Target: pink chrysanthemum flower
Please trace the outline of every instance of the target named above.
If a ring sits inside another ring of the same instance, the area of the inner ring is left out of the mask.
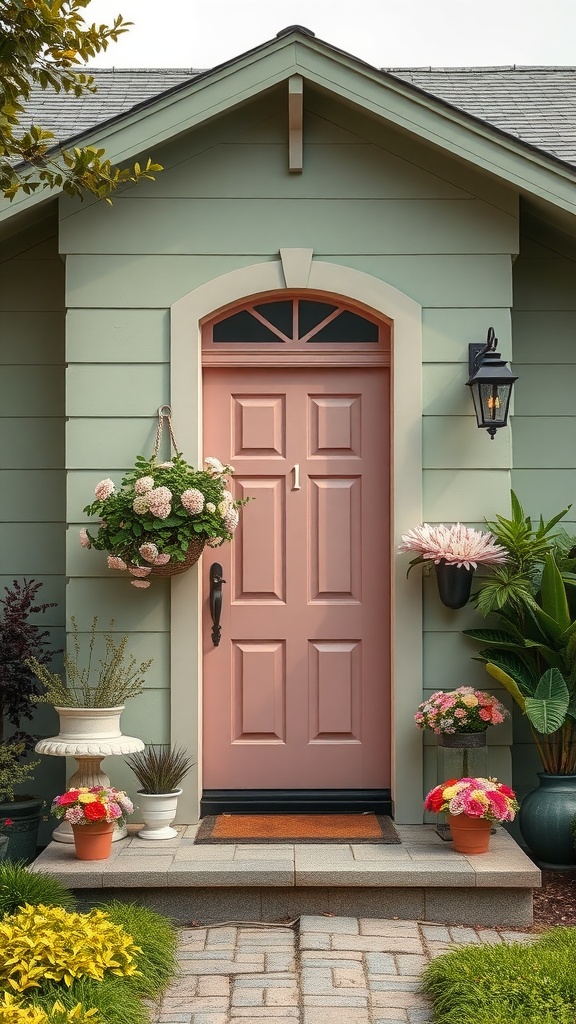
[[[210,513],[212,514],[216,512],[216,505],[212,502],[208,502],[206,505],[206,510]]]
[[[155,559],[153,565],[160,566],[168,564],[170,561],[170,555],[167,553],[160,553]]]
[[[202,492],[195,488],[189,488],[182,493],[181,498],[181,502],[184,508],[191,514],[198,514],[203,510],[205,501]]]
[[[150,582],[146,580],[140,579],[134,579],[130,582],[132,586],[142,589],[146,589],[150,586]]]
[[[223,542],[223,537],[214,537],[207,540],[207,546],[214,548],[220,546]]]
[[[84,821],[84,813],[81,806],[76,805],[68,808],[65,813],[64,818],[72,824],[78,824]]]
[[[156,544],[150,542],[146,542],[139,547],[139,553],[145,560],[151,563],[155,563],[159,553]]]
[[[91,548],[91,543],[86,529],[82,528],[79,532],[79,537],[81,546],[85,548]]]
[[[125,561],[119,556],[109,555],[107,559],[108,568],[115,570],[123,571],[127,569],[127,565]]]
[[[103,501],[111,495],[115,490],[114,482],[110,478],[106,478],[98,483],[95,489],[95,496],[98,501]]]
[[[169,488],[162,486],[151,489],[153,490],[150,493],[150,502],[155,504],[158,503],[169,503],[172,499],[172,492]]]
[[[492,533],[478,531],[458,523],[448,527],[444,525],[432,525],[425,523],[412,529],[402,536],[402,543],[399,547],[399,552],[414,552],[426,560],[434,561],[437,565],[441,560],[467,569],[476,568],[478,564],[498,564],[507,561],[507,554],[504,548],[496,543]]]
[[[154,488],[154,481],[153,477],[149,476],[145,476],[140,478],[135,482],[134,486],[134,490],[136,494],[141,495],[146,493],[150,491]]]
[[[138,578],[143,578],[149,575],[152,571],[151,567],[147,567],[131,566],[128,571],[134,576]]]

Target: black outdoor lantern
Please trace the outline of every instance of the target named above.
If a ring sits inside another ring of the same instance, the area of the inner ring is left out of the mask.
[[[470,378],[466,384],[471,390],[476,414],[478,427],[486,429],[493,440],[497,429],[507,425],[509,408],[513,384],[517,379],[496,350],[498,340],[492,327],[488,331],[486,345],[469,344],[469,368]]]

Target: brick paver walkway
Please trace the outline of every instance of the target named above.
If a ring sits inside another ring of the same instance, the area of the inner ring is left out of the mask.
[[[317,916],[303,916],[295,927],[262,926],[231,926],[182,929],[179,951],[180,973],[168,990],[153,1024],[283,1024],[389,1024],[393,1022],[417,1024],[432,1020],[429,1001],[419,992],[419,975],[429,958],[457,945],[532,940],[527,933],[497,931],[489,928],[454,927],[409,921]]]

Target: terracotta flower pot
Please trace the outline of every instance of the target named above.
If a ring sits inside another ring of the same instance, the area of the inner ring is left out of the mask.
[[[72,825],[76,855],[77,859],[86,860],[99,860],[106,859],[110,856],[112,845],[112,836],[115,826],[115,822],[94,822],[89,824],[79,825]]]
[[[471,817],[465,814],[455,815],[448,814],[448,822],[453,841],[453,847],[455,851],[468,855],[486,853],[489,847],[489,843],[492,826],[492,821]]]

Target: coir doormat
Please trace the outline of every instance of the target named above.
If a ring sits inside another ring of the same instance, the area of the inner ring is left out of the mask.
[[[401,841],[389,816],[378,815],[371,813],[352,814],[224,814],[202,818],[195,840],[196,844],[267,843],[354,843],[397,844]]]

